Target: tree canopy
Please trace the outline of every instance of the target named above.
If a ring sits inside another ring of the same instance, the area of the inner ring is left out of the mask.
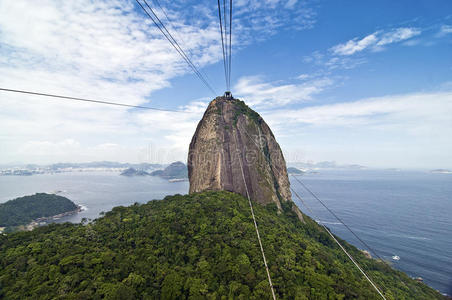
[[[37,228],[30,232],[19,232],[0,237],[0,298],[13,299],[270,299],[271,295],[247,200],[239,195],[227,192],[205,192],[197,194],[169,196],[160,201],[151,201],[146,204],[136,204],[129,207],[116,207],[102,217],[88,224],[53,224]],[[317,223],[305,216],[306,223],[301,223],[291,210],[290,204],[285,205],[282,213],[278,212],[275,205],[262,206],[255,204],[255,212],[277,298],[283,299],[380,299],[378,295],[333,241]],[[403,273],[395,270],[378,261],[366,258],[359,250],[345,241],[341,241],[357,260],[389,299],[444,299],[441,295],[425,284],[416,282]]]

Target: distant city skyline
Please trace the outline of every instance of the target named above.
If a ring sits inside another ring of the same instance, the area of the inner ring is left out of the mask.
[[[342,2],[322,0],[236,0],[234,4],[232,73],[232,93],[258,112],[270,126],[282,148],[287,162],[302,161],[335,161],[339,164],[357,164],[375,168],[429,169],[452,168],[452,32],[452,1],[356,1]],[[159,112],[84,103],[78,103],[0,92],[0,164],[21,163],[47,164],[61,162],[117,161],[134,163],[186,161],[189,142],[209,101],[215,97],[190,70],[134,1],[52,1],[38,2],[0,0],[0,87],[115,101],[130,104],[183,110],[189,113]],[[208,77],[219,95],[225,93],[224,75],[216,1],[161,1],[171,19],[171,25],[157,6],[156,11],[196,64]]]

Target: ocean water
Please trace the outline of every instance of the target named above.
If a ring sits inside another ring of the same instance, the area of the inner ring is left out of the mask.
[[[401,270],[413,277],[422,277],[425,283],[443,293],[452,294],[452,174],[436,174],[424,172],[378,171],[359,170],[361,171],[322,171],[318,174],[297,177],[371,247],[375,250],[380,257],[390,262],[394,268]],[[366,249],[363,245],[297,182],[291,179],[292,186],[304,199],[320,220],[336,234],[361,249]],[[305,207],[295,198],[293,198],[301,210],[308,213]],[[400,256],[400,261],[393,260],[392,256]]]
[[[366,170],[329,170],[314,174],[308,174],[298,177],[306,185],[370,246],[383,258],[391,262],[394,267],[405,272],[412,277],[422,277],[424,282],[443,293],[452,294],[452,174],[435,174],[424,172],[374,171]],[[179,182],[171,183],[157,177],[125,177],[115,173],[67,173],[26,176],[0,176],[0,203],[22,196],[42,192],[62,191],[62,195],[87,208],[79,214],[62,218],[56,222],[80,222],[82,218],[96,219],[99,213],[120,205],[127,206],[137,202],[142,203],[174,194],[184,194],[188,192],[188,182]],[[291,179],[292,187],[301,195],[318,217],[317,221],[322,222],[337,235],[360,248],[365,249],[354,236],[350,233],[295,181]],[[301,210],[309,214],[306,208],[294,197],[295,201]],[[391,258],[396,254],[401,259],[396,261]]]
[[[129,206],[136,202],[143,203],[156,199],[162,199],[168,195],[188,193],[189,186],[189,182],[177,182],[171,183],[166,180],[156,177],[147,176],[143,177],[131,177],[121,176],[115,172],[74,172],[70,173],[47,174],[28,176],[0,176],[0,203],[19,197],[40,192],[53,193],[59,191],[59,195],[64,196],[70,199],[75,203],[83,207],[83,211],[75,215],[64,217],[57,222],[72,222],[76,223],[80,222],[82,218],[93,219],[98,218],[101,212],[106,212],[117,206]]]

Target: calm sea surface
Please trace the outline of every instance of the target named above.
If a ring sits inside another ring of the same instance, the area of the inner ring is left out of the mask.
[[[444,293],[452,294],[452,174],[433,174],[424,172],[370,171],[322,171],[318,174],[309,174],[298,177],[346,223],[383,258],[392,262],[394,267],[401,270],[414,277],[422,277],[426,283]],[[0,203],[14,198],[39,192],[49,192],[62,191],[62,195],[87,208],[79,214],[63,218],[59,221],[79,222],[83,218],[96,219],[99,213],[120,205],[127,206],[137,202],[142,203],[174,194],[184,194],[188,192],[188,182],[170,183],[166,180],[155,177],[123,177],[116,173],[65,173],[50,175],[18,176],[0,176]],[[365,248],[293,179],[292,187],[301,194],[319,218],[323,222],[339,236],[360,248]],[[293,198],[301,210],[306,211],[302,204]],[[396,261],[391,258],[396,254],[401,259]]]

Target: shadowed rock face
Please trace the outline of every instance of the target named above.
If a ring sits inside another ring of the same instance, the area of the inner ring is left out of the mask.
[[[291,201],[290,185],[286,168],[286,164],[281,150],[273,134],[267,124],[257,113],[246,106],[244,102],[236,99],[227,99],[223,97],[218,97],[211,102],[198,126],[190,144],[188,162],[188,171],[190,183],[190,193],[208,190],[225,190],[238,193],[246,197],[248,188],[250,199],[262,204],[275,203],[281,210],[281,204],[287,201]]]

